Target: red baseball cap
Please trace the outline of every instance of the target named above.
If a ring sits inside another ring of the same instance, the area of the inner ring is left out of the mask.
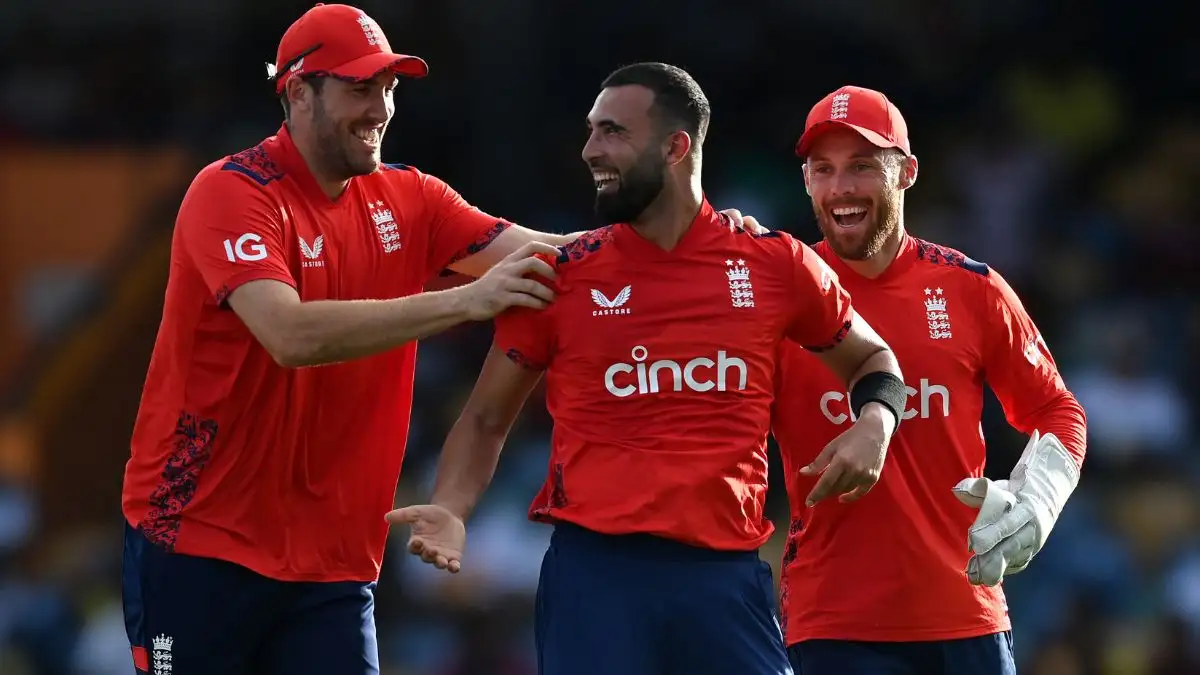
[[[853,129],[879,148],[898,148],[906,155],[911,155],[907,126],[898,109],[881,92],[854,86],[843,86],[825,97],[812,108],[806,119],[805,130],[796,145],[796,155],[806,157],[816,139],[828,130],[840,127]]]
[[[318,3],[293,23],[283,35],[278,48],[276,62],[268,65],[269,76],[275,80],[276,93],[281,94],[289,78],[307,74],[325,74],[352,81],[360,81],[369,79],[388,69],[400,75],[423,78],[429,71],[425,61],[417,57],[392,52],[388,40],[377,23],[360,9],[348,5]]]

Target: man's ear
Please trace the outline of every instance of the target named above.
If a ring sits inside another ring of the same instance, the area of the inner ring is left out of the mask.
[[[900,183],[899,186],[901,190],[906,190],[915,184],[918,174],[919,164],[916,155],[911,155],[904,158],[902,165],[899,179]]]
[[[298,77],[291,77],[285,84],[285,88],[284,93],[288,100],[292,110],[301,109],[308,109],[312,107],[312,100],[316,93],[312,86]]]
[[[682,130],[678,130],[669,135],[664,142],[664,161],[669,165],[674,165],[682,161],[690,154],[693,144],[693,140],[687,132]]]

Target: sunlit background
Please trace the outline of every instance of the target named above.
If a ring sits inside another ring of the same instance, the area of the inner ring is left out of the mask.
[[[428,79],[401,83],[384,156],[440,176],[485,210],[540,229],[567,232],[590,226],[593,185],[579,157],[586,113],[606,73],[630,61],[661,60],[684,66],[702,83],[714,110],[704,165],[704,185],[718,208],[735,207],[813,243],[817,235],[792,148],[809,106],[847,82],[884,90],[906,115],[922,173],[908,196],[907,224],[916,235],[954,246],[1000,270],[1021,294],[1090,417],[1089,454],[1081,486],[1032,568],[1006,582],[1023,675],[1180,675],[1200,673],[1200,500],[1196,427],[1200,306],[1196,250],[1200,234],[1199,43],[1184,22],[1143,3],[1050,3],[1037,0],[691,1],[373,0],[360,4],[381,23],[395,49],[424,56],[433,69]],[[130,431],[160,313],[174,215],[186,185],[199,167],[275,132],[282,114],[264,75],[283,30],[311,3],[273,0],[16,0],[0,5],[0,501],[0,675],[130,674],[119,596],[120,484]],[[538,394],[506,449],[496,481],[472,522],[465,571],[454,579],[413,563],[395,536],[379,589],[377,615],[385,675],[522,675],[533,672],[531,616],[539,562],[551,531],[523,517],[546,468],[548,420]],[[398,502],[427,495],[433,459],[473,380],[491,335],[489,324],[460,328],[422,345],[412,435]],[[985,421],[993,476],[1006,475],[1023,443],[993,404]],[[777,462],[773,466],[772,514],[787,515]],[[777,566],[782,544],[778,536],[761,554]],[[886,565],[887,551],[862,551]]]

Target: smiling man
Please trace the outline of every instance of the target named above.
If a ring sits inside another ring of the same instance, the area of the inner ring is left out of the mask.
[[[483,320],[510,306],[545,307],[553,295],[527,274],[555,275],[548,264],[532,256],[573,237],[537,233],[479,211],[441,180],[410,167],[380,164],[380,145],[394,109],[392,92],[398,76],[424,77],[428,67],[420,58],[394,53],[376,21],[349,5],[318,5],[298,19],[283,36],[271,71],[286,117],[276,135],[200,170],[181,204],[175,228],[163,316],[132,438],[124,484],[125,546],[124,606],[135,666],[145,673],[169,662],[173,675],[372,674],[379,670],[372,608],[388,526],[379,515],[391,509],[408,433],[417,340],[468,320]],[[449,291],[422,293],[426,282],[447,267],[480,279]]]
[[[537,646],[540,675],[659,675],[663,673],[777,675],[790,672],[776,616],[771,571],[757,552],[773,530],[764,512],[767,483],[766,447],[777,345],[785,339],[807,346],[853,396],[859,421],[838,438],[838,470],[848,492],[875,482],[904,394],[899,372],[888,348],[854,312],[836,279],[810,249],[786,234],[731,232],[705,198],[701,184],[702,147],[709,123],[709,104],[698,84],[682,69],[662,63],[638,63],[618,69],[605,80],[589,114],[583,158],[597,184],[595,211],[606,225],[565,246],[554,261],[560,293],[550,309],[507,311],[497,317],[495,342],[465,409],[445,441],[431,504],[400,509],[388,518],[413,526],[410,550],[436,566],[458,570],[465,541],[463,522],[491,480],[505,437],[535,384],[546,374],[548,409],[554,421],[549,475],[530,508],[530,518],[556,526],[541,572],[537,605]]]
[[[1077,482],[1085,451],[1086,415],[1059,375],[1048,348],[1014,292],[996,271],[949,248],[913,237],[904,229],[904,194],[916,182],[918,166],[901,112],[880,92],[849,85],[829,94],[812,108],[795,152],[804,158],[804,180],[823,239],[813,248],[837,273],[858,309],[894,348],[908,381],[903,425],[892,441],[889,463],[874,491],[853,506],[830,501],[813,506],[803,500],[827,459],[821,449],[855,420],[851,398],[811,355],[785,344],[777,385],[773,429],[783,457],[791,507],[791,523],[782,572],[782,600],[792,665],[805,675],[1014,675],[1009,616],[1000,583],[1004,576],[1022,570],[1044,542]],[[1031,437],[1010,480],[994,483],[982,478],[986,451],[980,425],[985,382],[994,390],[1013,426]]]

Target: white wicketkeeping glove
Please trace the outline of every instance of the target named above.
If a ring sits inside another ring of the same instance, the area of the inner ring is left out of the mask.
[[[1024,570],[1044,545],[1057,519],[1079,480],[1079,470],[1073,458],[1059,440],[1052,434],[1041,435],[1034,431],[1009,479],[994,481],[984,478],[966,478],[953,487],[954,495],[964,504],[980,510],[968,533],[968,545],[973,554],[968,564],[967,573],[970,584],[996,586],[1006,576]]]

